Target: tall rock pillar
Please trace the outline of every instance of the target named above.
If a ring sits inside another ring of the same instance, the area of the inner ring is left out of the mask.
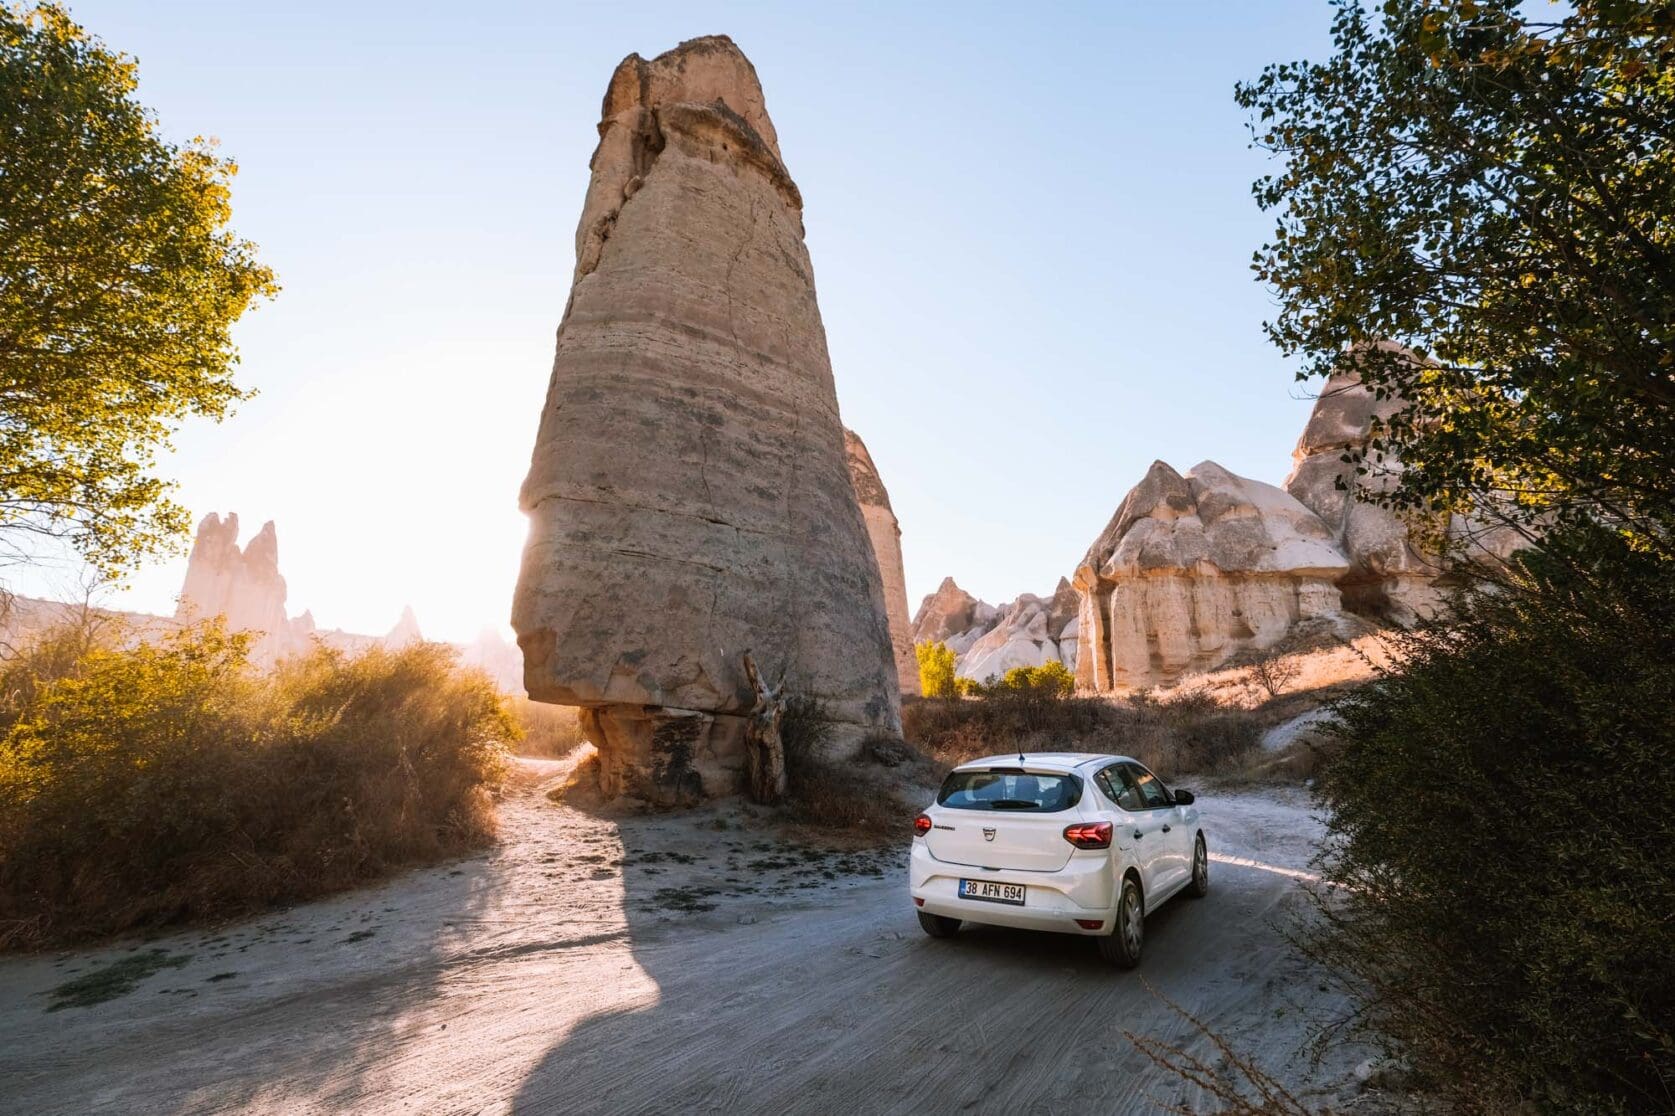
[[[582,706],[584,728],[601,753],[601,789],[669,803],[732,792],[738,786],[745,716],[755,701],[742,661],[749,650],[771,686],[820,700],[836,723],[839,748],[875,729],[899,730],[899,695],[883,589],[846,464],[843,432],[801,219],[801,195],[783,165],[754,68],[730,39],[695,39],[650,61],[632,54],[619,65],[606,92],[588,192],[577,234],[577,265],[522,503],[531,523],[513,609],[528,693],[536,700]]]

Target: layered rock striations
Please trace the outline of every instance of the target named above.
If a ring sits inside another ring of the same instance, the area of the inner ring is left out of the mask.
[[[1212,462],[1203,462],[1183,476],[1163,462],[1155,462],[1143,480],[1132,489],[1076,570],[1074,585],[1081,595],[1076,672],[1079,687],[1099,690],[1128,689],[1161,684],[1221,665],[1243,650],[1272,648],[1304,621],[1332,622],[1342,610],[1336,582],[1350,568],[1324,521],[1284,490],[1233,474]]]
[[[899,726],[898,683],[883,586],[853,485],[802,224],[800,195],[783,164],[754,69],[731,40],[696,39],[650,61],[632,54],[616,69],[605,97],[592,175],[577,235],[577,263],[531,465],[520,500],[531,521],[512,615],[531,698],[581,707],[584,730],[599,749],[601,789],[669,803],[735,790],[742,764],[744,720],[755,699],[742,660],[751,651],[768,682],[823,701],[844,740]]]
[[[878,471],[863,441],[852,430],[844,429],[845,447],[850,476],[866,527],[880,575],[898,680],[902,694],[912,696],[921,694],[911,623],[908,616],[905,577],[900,541],[901,531]]]

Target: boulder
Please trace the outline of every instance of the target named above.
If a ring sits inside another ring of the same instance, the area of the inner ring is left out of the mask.
[[[908,616],[905,578],[900,541],[901,531],[878,471],[863,441],[852,430],[844,429],[845,449],[851,479],[867,530],[881,579],[898,681],[903,695],[919,696],[920,684],[911,623]]]
[[[1076,570],[1075,587],[1081,594],[1077,631],[1076,673],[1079,687],[1098,690],[1131,689],[1170,683],[1187,674],[1214,669],[1243,651],[1273,647],[1303,621],[1333,622],[1342,607],[1335,583],[1349,567],[1322,519],[1282,489],[1236,475],[1208,460],[1183,475],[1159,460],[1128,495]]]
[[[756,700],[742,661],[750,651],[773,689],[820,700],[834,720],[835,748],[853,748],[870,730],[899,731],[899,685],[880,574],[846,461],[843,432],[803,229],[801,196],[784,166],[753,66],[725,36],[692,40],[650,61],[632,54],[618,66],[606,93],[577,240],[576,268],[521,505],[531,521],[512,611],[531,698],[582,707],[583,729],[599,750],[601,790],[669,804],[733,792],[741,786],[745,718]]]

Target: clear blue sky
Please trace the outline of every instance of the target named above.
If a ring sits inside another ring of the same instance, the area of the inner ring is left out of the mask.
[[[1231,87],[1269,62],[1326,53],[1326,0],[1036,5],[430,3],[229,4],[222,0],[70,0],[77,20],[140,63],[141,95],[174,138],[213,134],[239,163],[234,222],[277,270],[285,291],[238,328],[243,380],[262,393],[223,425],[190,425],[166,465],[194,514],[237,509],[249,532],[275,518],[293,614],[310,607],[323,625],[382,632],[410,602],[428,635],[460,639],[505,620],[524,527],[517,505],[573,264],[573,242],[605,80],[626,53],[652,55],[700,33],[730,34],[757,65],[787,163],[806,200],[806,225],[844,418],[870,445],[902,525],[911,608],[946,575],[991,601],[1052,589],[1155,457],[1183,469],[1207,457],[1247,476],[1278,482],[1309,408],[1291,369],[1260,333],[1272,304],[1248,266],[1270,223],[1248,196],[1266,157],[1252,150]],[[144,570],[118,603],[168,612],[184,562]]]

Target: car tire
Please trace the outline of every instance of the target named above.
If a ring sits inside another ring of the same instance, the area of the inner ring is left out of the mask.
[[[1192,871],[1186,893],[1193,898],[1203,898],[1209,893],[1208,863],[1206,841],[1200,833],[1196,839]]]
[[[1101,955],[1108,962],[1120,968],[1133,969],[1140,963],[1143,943],[1144,906],[1139,887],[1132,877],[1125,876],[1121,882],[1113,932],[1098,939]]]
[[[953,937],[958,931],[962,920],[918,911],[918,917],[919,923],[923,931],[932,938],[944,939]]]

